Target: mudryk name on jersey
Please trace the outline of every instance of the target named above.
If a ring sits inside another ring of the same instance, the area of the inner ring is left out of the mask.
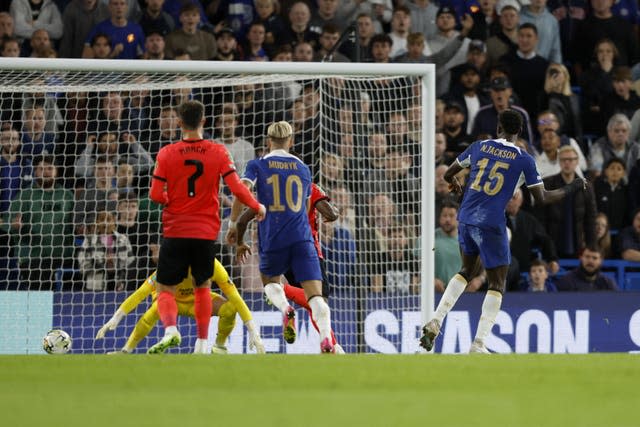
[[[274,160],[269,160],[268,165],[269,169],[293,170],[298,170],[298,163],[296,162],[290,162]]]

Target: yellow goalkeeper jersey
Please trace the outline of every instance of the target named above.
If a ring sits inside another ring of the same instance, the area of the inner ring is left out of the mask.
[[[253,318],[248,307],[240,295],[236,287],[230,280],[228,273],[222,264],[216,258],[214,261],[214,272],[211,280],[216,283],[227,298],[236,308],[241,318],[245,323]],[[157,298],[156,287],[156,272],[154,271],[144,282],[139,288],[135,291],[120,305],[119,309],[127,314],[151,294],[154,302]],[[185,279],[176,286],[175,298],[177,303],[194,304],[194,289],[192,277],[190,273]]]

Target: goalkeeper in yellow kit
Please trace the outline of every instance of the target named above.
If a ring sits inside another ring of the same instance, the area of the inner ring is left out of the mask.
[[[214,272],[211,280],[216,283],[228,299],[228,301],[217,293],[211,292],[212,304],[212,315],[219,315],[218,333],[211,353],[226,354],[225,342],[235,325],[236,312],[240,316],[248,330],[249,336],[249,348],[255,349],[257,353],[264,353],[265,349],[258,331],[253,322],[251,312],[238,292],[236,286],[232,283],[226,270],[216,258],[214,264]],[[149,334],[159,319],[157,307],[155,283],[156,271],[145,280],[141,286],[122,303],[111,318],[97,333],[96,339],[103,339],[107,331],[114,330],[123,318],[140,303],[151,294],[154,302],[138,321],[127,342],[120,352],[125,353],[131,353],[142,339]],[[176,286],[176,300],[178,307],[178,315],[194,317],[194,291],[192,278],[191,274]]]

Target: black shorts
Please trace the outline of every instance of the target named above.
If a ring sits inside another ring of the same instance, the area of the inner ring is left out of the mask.
[[[157,272],[157,280],[160,284],[172,286],[178,284],[188,276],[189,270],[191,266],[191,273],[195,280],[196,285],[203,283],[213,275],[213,266],[216,253],[215,241],[211,240],[188,238],[164,238],[161,244]]]
[[[326,271],[325,260],[321,258],[320,260],[320,268],[322,275],[322,295],[324,298],[328,298],[330,294],[330,286],[327,277]],[[290,285],[296,287],[301,288],[301,284],[296,283],[292,270],[288,270],[284,275]]]

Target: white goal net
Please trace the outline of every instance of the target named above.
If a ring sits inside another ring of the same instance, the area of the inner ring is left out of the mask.
[[[40,353],[42,337],[52,326],[67,331],[73,339],[73,353],[101,353],[121,349],[141,315],[151,307],[151,298],[144,299],[105,339],[94,340],[97,331],[155,269],[161,237],[161,208],[147,198],[155,156],[161,147],[180,139],[175,108],[184,101],[196,98],[206,106],[205,136],[227,146],[240,174],[249,160],[263,153],[266,127],[275,121],[288,120],[294,128],[294,151],[310,167],[315,179],[342,213],[335,223],[321,222],[321,241],[331,293],[332,325],[338,341],[347,352],[417,352],[420,325],[433,306],[432,274],[433,220],[433,160],[433,128],[433,67],[353,64],[307,64],[189,63],[141,61],[19,60],[0,62],[0,139],[0,353]],[[284,344],[280,313],[264,302],[258,270],[257,249],[247,265],[236,265],[232,248],[222,244],[232,200],[226,188],[221,189],[222,223],[218,256],[249,307],[269,352],[318,353],[320,341],[304,310],[298,307],[298,338],[295,344]],[[227,343],[230,353],[248,352],[246,333],[239,318]],[[184,341],[177,352],[192,352],[196,323],[188,317],[178,320]],[[137,346],[136,352],[143,352],[161,336],[160,322]],[[214,316],[209,334],[215,339],[218,319]],[[246,232],[255,247],[254,225]]]

